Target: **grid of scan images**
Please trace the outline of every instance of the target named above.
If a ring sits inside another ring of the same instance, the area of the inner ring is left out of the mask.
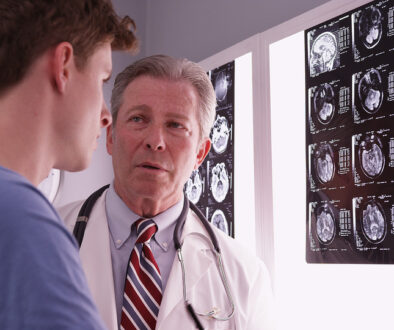
[[[307,171],[307,205],[306,260],[311,263],[394,263],[394,0],[385,0],[372,2],[305,31],[306,73],[306,149]]]
[[[192,173],[185,186],[185,192],[191,202],[195,204],[212,224],[230,236],[234,238],[234,183],[233,179],[234,169],[234,69],[235,62],[233,61],[208,72],[215,91],[217,103],[215,121],[212,129],[210,135],[212,146],[210,151],[206,158],[199,168]]]

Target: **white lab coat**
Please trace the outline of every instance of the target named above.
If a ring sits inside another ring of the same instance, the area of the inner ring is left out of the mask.
[[[205,329],[269,330],[274,329],[273,321],[274,315],[272,294],[268,272],[263,263],[257,258],[252,256],[234,240],[230,238],[214,227],[221,249],[224,266],[236,308],[234,317],[227,321],[220,321],[199,317]],[[183,245],[183,254],[186,272],[187,294],[195,310],[199,312],[209,311],[212,307],[216,307],[227,312],[230,308],[219,274],[209,236],[193,212],[189,211],[182,235]],[[105,208],[105,199],[106,191],[95,204],[90,217],[80,251],[81,260],[93,298],[104,321],[109,329],[114,330],[118,329],[110,247],[110,241]],[[182,276],[180,264],[176,256],[174,261],[163,297],[158,318],[156,329],[164,330],[185,329],[196,329],[195,325],[185,308],[182,291]],[[82,202],[78,202],[62,207],[59,212],[72,232]]]

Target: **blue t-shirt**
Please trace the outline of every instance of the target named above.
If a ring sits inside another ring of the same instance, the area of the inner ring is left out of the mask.
[[[72,235],[68,232],[59,216],[47,199],[21,175],[0,166],[0,329],[96,329],[105,329],[93,302],[80,263],[77,244]]]

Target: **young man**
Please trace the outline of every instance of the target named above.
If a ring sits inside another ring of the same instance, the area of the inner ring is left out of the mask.
[[[199,168],[210,148],[209,133],[214,120],[216,100],[212,85],[205,71],[194,62],[158,55],[142,59],[128,67],[117,76],[111,99],[113,122],[107,129],[107,150],[112,156],[115,179],[109,188],[97,201],[92,209],[80,250],[82,262],[95,301],[108,327],[114,330],[120,325],[122,329],[196,329],[195,321],[189,314],[183,299],[183,289],[185,284],[187,297],[197,312],[213,314],[198,317],[204,329],[225,329],[262,330],[273,329],[273,309],[269,275],[262,261],[251,255],[235,241],[216,228],[212,228],[220,247],[229,290],[233,294],[231,299],[226,292],[220,274],[210,235],[194,211],[185,206],[183,187],[193,170]],[[60,211],[72,231],[82,204],[77,202],[65,207]],[[186,284],[183,283],[182,269],[174,243],[174,231],[178,222],[183,218],[185,222],[178,232],[182,244]],[[231,300],[236,307],[232,314]],[[152,236],[146,237],[145,232],[150,232]]]
[[[106,0],[0,0],[0,261],[0,329],[103,329],[103,324],[92,301],[80,263],[75,241],[65,228],[57,213],[43,195],[34,187],[47,176],[52,167],[72,171],[84,169],[88,165],[101,128],[111,124],[111,118],[103,98],[102,85],[110,77],[112,68],[111,49],[124,50],[135,48],[134,22],[128,17],[121,19],[115,13],[110,2]]]

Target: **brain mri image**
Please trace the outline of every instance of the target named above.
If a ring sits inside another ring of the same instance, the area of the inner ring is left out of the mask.
[[[358,152],[359,159],[363,173],[368,177],[372,179],[376,178],[382,174],[385,164],[385,158],[383,152],[383,146],[381,141],[379,137],[373,134],[369,134],[361,141]]]
[[[380,204],[374,200],[370,200],[365,206],[362,211],[362,229],[365,236],[371,243],[378,243],[384,239],[386,232],[386,224],[384,212]]]
[[[338,51],[337,47],[337,42],[336,38],[334,34],[330,32],[324,32],[319,35],[314,41],[311,48],[310,63],[311,71],[318,73],[323,73],[332,70],[334,65],[335,59],[337,55]]]
[[[225,216],[224,214],[221,210],[217,209],[213,214],[211,218],[211,223],[216,227],[228,235],[229,234],[227,221]]]
[[[363,108],[368,114],[373,114],[377,112],[380,108],[382,104],[383,98],[383,89],[381,76],[378,70],[374,69],[370,69],[361,79],[358,86],[358,95]]]
[[[368,49],[374,48],[379,42],[381,38],[382,34],[382,16],[380,10],[374,6],[365,9],[362,13],[360,17],[358,26],[359,34],[362,44]]]
[[[316,230],[319,241],[324,244],[329,244],[333,241],[335,234],[335,218],[333,213],[327,203],[326,204],[317,209],[316,216]]]
[[[327,83],[325,83],[318,88],[314,96],[314,108],[315,114],[319,122],[326,125],[331,121],[334,115],[335,109],[335,98],[334,91],[331,85]]]
[[[218,115],[213,126],[211,133],[211,139],[214,151],[219,154],[223,153],[226,149],[228,144],[229,138],[230,133],[229,124],[226,118],[219,115]]]
[[[192,203],[197,204],[201,196],[203,188],[203,183],[201,177],[201,176],[198,170],[194,170],[188,180],[186,184],[186,186],[185,191],[188,198]]]
[[[314,153],[314,165],[316,174],[319,181],[324,184],[332,180],[334,176],[335,172],[334,155],[332,148],[329,144],[325,143],[321,143],[317,149]]]
[[[215,94],[216,94],[217,101],[222,102],[225,100],[227,93],[229,85],[229,80],[226,74],[222,71],[216,76],[216,77],[214,85]]]
[[[224,163],[218,163],[212,168],[211,175],[211,191],[215,200],[218,202],[222,202],[225,198],[228,192],[229,188],[229,177]]]

